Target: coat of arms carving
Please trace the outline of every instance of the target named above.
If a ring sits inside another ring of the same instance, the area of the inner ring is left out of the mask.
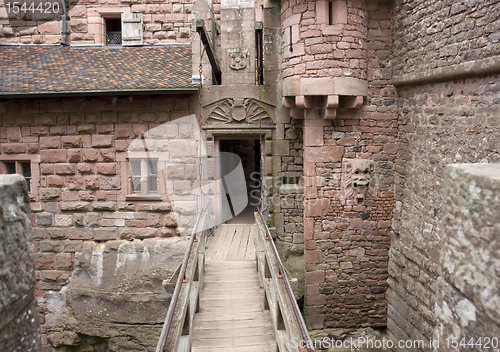
[[[247,64],[248,51],[244,49],[230,49],[229,48],[228,53],[230,68],[236,70],[240,70],[246,68]]]

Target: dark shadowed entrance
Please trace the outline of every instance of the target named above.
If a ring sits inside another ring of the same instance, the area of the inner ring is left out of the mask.
[[[228,152],[236,154],[240,157],[244,171],[248,198],[248,204],[245,210],[244,210],[234,218],[228,221],[227,223],[234,224],[253,224],[255,221],[253,215],[256,206],[260,205],[260,191],[261,187],[260,168],[260,145],[258,140],[252,139],[237,139],[233,140],[220,140],[220,152]],[[221,164],[223,164],[225,160],[221,160]]]

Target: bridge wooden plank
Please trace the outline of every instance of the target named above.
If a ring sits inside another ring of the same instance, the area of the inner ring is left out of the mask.
[[[214,236],[210,237],[208,242],[207,245],[208,251],[206,259],[209,260],[216,260],[218,256],[223,242],[229,228],[228,225],[220,225],[215,231]]]
[[[232,226],[230,225],[221,225],[220,230],[218,234],[216,234],[217,241],[214,245],[214,253],[213,258],[210,259],[212,260],[221,260],[222,258],[222,250],[228,237],[230,234],[232,230]]]
[[[249,230],[248,246],[247,246],[244,260],[249,261],[255,261],[255,241],[256,227],[257,226],[253,225],[252,226]]]
[[[245,256],[246,250],[248,246],[248,242],[250,226],[245,226],[242,230],[242,236],[241,241],[239,245],[237,253],[235,255],[235,260],[241,261],[245,260]]]
[[[241,252],[242,248],[240,248],[242,245],[246,231],[246,227],[242,226],[237,226],[235,229],[235,233],[232,240],[227,257],[225,259],[230,261],[237,260],[238,260],[239,252]]]
[[[225,225],[229,228],[224,240],[221,245],[221,248],[218,256],[217,259],[222,260],[227,260],[233,240],[235,239],[236,229],[237,231],[238,226],[232,225]]]
[[[252,235],[256,227],[245,225],[235,225],[227,231],[222,231],[216,235],[224,236],[224,241],[215,241],[224,247],[208,259],[205,266],[204,287],[200,295],[200,312],[196,314],[195,318],[192,341],[192,352],[208,352],[212,351],[223,352],[276,352],[275,332],[270,312],[264,309],[264,291],[259,286],[258,274],[255,269],[255,249],[250,260],[243,261],[254,247]],[[222,258],[229,258],[237,260],[219,260]],[[231,236],[231,243],[227,243]]]

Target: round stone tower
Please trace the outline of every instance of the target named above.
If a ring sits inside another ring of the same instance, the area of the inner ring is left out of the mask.
[[[282,1],[282,28],[283,32],[282,55],[283,94],[286,106],[292,108],[291,115],[295,118],[303,118],[304,108],[316,101],[315,105],[328,108],[323,118],[331,119],[335,117],[337,107],[359,107],[367,93],[367,32],[368,22],[366,1],[337,0],[297,1]]]

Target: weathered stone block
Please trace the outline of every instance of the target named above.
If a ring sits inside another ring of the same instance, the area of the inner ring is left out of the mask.
[[[54,165],[54,172],[59,175],[74,175],[75,173],[75,166],[74,164],[66,163],[58,163]]]
[[[97,163],[96,169],[97,173],[104,175],[115,175],[117,172],[117,167],[116,163],[99,163],[98,165]]]
[[[121,187],[121,180],[119,175],[115,176],[102,176],[100,181],[101,185],[101,189],[106,190],[119,190]]]
[[[42,201],[49,201],[58,200],[61,195],[62,191],[60,188],[40,188],[39,191],[40,197]]]
[[[304,162],[337,162],[341,161],[344,154],[344,148],[339,146],[324,146],[322,147],[310,147],[304,148]]]
[[[92,135],[92,147],[95,148],[105,148],[112,147],[113,145],[113,136],[111,135]]]
[[[61,139],[63,148],[81,148],[83,145],[82,137],[80,136],[62,136]]]
[[[122,240],[110,241],[105,244],[87,243],[81,253],[77,253],[75,273],[67,290],[66,295],[75,317],[75,328],[78,332],[92,336],[110,337],[110,335],[117,337],[134,336],[134,340],[139,340],[151,332],[151,327],[141,331],[140,324],[162,323],[166,313],[171,296],[161,286],[162,281],[171,277],[181,262],[188,244],[188,240],[178,237],[171,238],[136,240],[132,241]],[[94,314],[89,317],[89,307],[100,307],[105,314]],[[138,345],[134,344],[133,348],[137,351]],[[65,310],[64,304],[59,310]],[[127,288],[124,292],[123,287]]]
[[[92,207],[93,211],[115,211],[117,207],[117,206],[116,202],[112,201],[109,201],[105,202],[94,202],[92,203]]]
[[[63,201],[59,204],[61,211],[74,211],[76,212],[89,211],[89,203],[87,202],[72,201],[70,202]]]
[[[136,228],[138,229],[134,229],[134,231],[135,237],[140,239],[156,237],[157,233],[157,229],[151,228]]]
[[[94,239],[97,241],[103,241],[114,240],[118,238],[118,232],[115,226],[114,228],[100,229],[95,229],[94,232]]]
[[[49,137],[40,137],[40,149],[57,149],[61,147],[61,137],[55,136],[51,136]]]
[[[67,162],[67,151],[65,150],[41,150],[40,153],[41,162],[52,163],[62,163]]]

